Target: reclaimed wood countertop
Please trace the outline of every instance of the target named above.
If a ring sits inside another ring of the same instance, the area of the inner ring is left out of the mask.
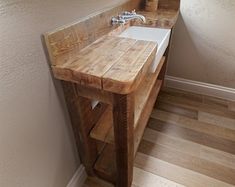
[[[113,36],[104,36],[78,52],[69,53],[67,57],[63,56],[63,63],[59,63],[51,67],[56,78],[63,80],[74,82],[81,85],[100,89],[114,93],[127,94],[135,90],[148,72],[150,66],[155,56],[157,48],[157,43],[148,41],[138,40]]]
[[[174,26],[178,18],[179,12],[179,10],[171,10],[159,9],[155,12],[151,12],[143,11],[142,10],[138,11],[138,14],[144,15],[146,19],[146,23],[145,23],[136,22],[133,24],[141,26],[152,27],[168,29],[172,29]]]

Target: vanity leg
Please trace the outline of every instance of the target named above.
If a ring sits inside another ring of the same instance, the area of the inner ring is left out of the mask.
[[[133,177],[134,143],[134,95],[132,94],[124,95],[114,94],[113,113],[114,134],[115,138],[116,159],[117,169],[117,179],[116,186],[119,187],[131,187]]]
[[[92,115],[91,103],[90,100],[79,96],[77,93],[76,88],[76,84],[70,83],[63,81],[62,84],[67,105],[71,120],[74,135],[77,146],[79,150],[81,160],[85,167],[88,174],[88,175],[93,176],[95,175],[93,170],[93,166],[97,158],[98,154],[95,141],[89,137],[89,133],[95,122],[95,115]],[[100,111],[96,111],[97,114],[101,113]]]

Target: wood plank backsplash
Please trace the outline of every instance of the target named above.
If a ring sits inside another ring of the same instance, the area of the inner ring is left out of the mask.
[[[134,9],[138,9],[140,5],[141,0],[131,0],[116,6],[99,12],[86,17],[78,22],[62,27],[50,32],[44,34],[44,36],[50,59],[50,63],[53,65],[63,64],[63,60],[57,61],[58,57],[62,58],[67,58],[69,54],[73,55],[73,51],[80,50],[93,42],[102,36],[108,33],[116,28],[118,26],[112,26],[110,21],[112,16],[118,15],[125,10],[130,11]]]

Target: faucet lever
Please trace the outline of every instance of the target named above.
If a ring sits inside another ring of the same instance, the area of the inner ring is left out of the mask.
[[[123,12],[122,16],[123,15],[136,15],[135,9],[130,12],[127,11]]]

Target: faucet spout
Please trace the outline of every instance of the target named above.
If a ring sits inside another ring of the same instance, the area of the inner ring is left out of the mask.
[[[144,16],[136,13],[134,9],[132,12],[124,12],[116,18],[112,18],[112,20],[111,20],[113,25],[116,24],[124,24],[128,21],[136,19],[138,19],[142,21],[144,24],[146,21],[146,20]]]
[[[120,17],[127,21],[135,19],[139,19],[140,20],[144,23],[146,22],[146,20],[144,16],[139,14],[134,14],[136,15],[123,15]]]

